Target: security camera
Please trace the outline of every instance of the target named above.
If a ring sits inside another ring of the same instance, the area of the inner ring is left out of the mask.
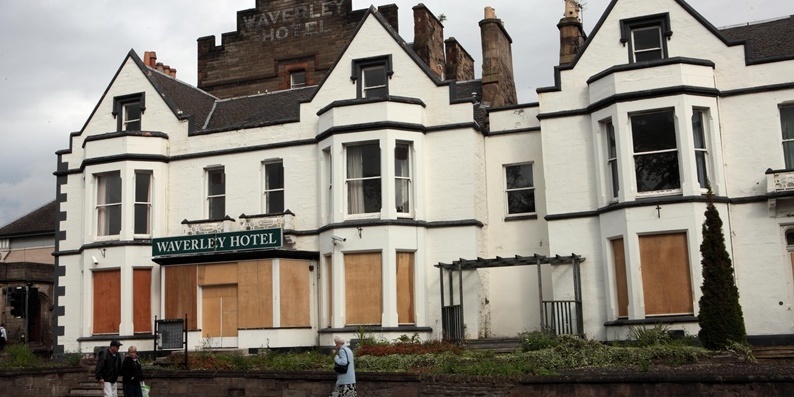
[[[98,263],[98,259],[94,256],[92,256],[91,259],[92,259],[92,263],[95,265],[99,264]]]
[[[331,236],[334,243],[339,242],[345,242],[346,240],[346,238],[341,237],[334,235]]]

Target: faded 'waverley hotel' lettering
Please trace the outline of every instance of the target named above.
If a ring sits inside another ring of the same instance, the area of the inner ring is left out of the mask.
[[[346,0],[330,0],[326,1],[318,1],[314,4],[300,5],[283,9],[264,12],[243,19],[246,28],[250,30],[261,30],[262,41],[267,43],[287,39],[291,37],[310,36],[330,32],[332,29],[327,29],[322,18],[334,15],[344,15],[344,9],[343,4]]]

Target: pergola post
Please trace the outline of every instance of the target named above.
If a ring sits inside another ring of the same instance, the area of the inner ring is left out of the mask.
[[[542,331],[546,329],[546,321],[544,313],[543,294],[542,278],[541,267],[542,261],[545,257],[536,254],[535,256],[537,269],[538,295],[539,301],[540,330]]]

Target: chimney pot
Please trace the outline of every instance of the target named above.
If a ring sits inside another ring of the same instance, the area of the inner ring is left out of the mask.
[[[484,9],[484,19],[496,19],[496,13],[494,8],[490,6],[486,6]]]

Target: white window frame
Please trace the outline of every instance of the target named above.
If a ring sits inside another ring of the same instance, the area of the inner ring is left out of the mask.
[[[205,168],[205,177],[206,181],[205,185],[206,191],[206,203],[205,207],[207,211],[207,219],[216,220],[220,220],[224,218],[226,214],[226,184],[225,167],[221,166],[214,166]],[[211,192],[212,182],[212,178],[215,173],[220,173],[222,179],[222,193],[215,193]],[[223,199],[223,216],[219,217],[217,215],[213,217],[213,208],[214,200]]]
[[[708,143],[709,132],[707,120],[709,119],[708,114],[708,109],[700,108],[693,108],[692,123],[694,154],[694,160],[696,168],[696,179],[700,187],[703,192],[707,191],[707,187],[709,182],[709,165]]]
[[[522,162],[524,163],[507,164],[503,166],[505,196],[505,213],[507,217],[512,217],[530,215],[537,215],[537,201],[535,192],[534,169],[534,162]],[[511,213],[510,202],[511,193],[515,193],[516,192],[531,192],[532,196],[534,211],[522,212],[517,212]],[[512,167],[524,167],[529,166],[531,179],[529,182],[529,186],[510,186],[509,175],[508,169]]]
[[[127,102],[122,104],[122,131],[137,131],[141,130],[141,119],[142,111],[140,102]],[[135,109],[137,114],[137,118],[133,118],[134,116],[130,116],[131,109]],[[130,128],[130,126],[135,126],[137,123],[137,128]]]
[[[394,150],[394,162],[395,166],[394,175],[395,190],[394,195],[394,206],[398,216],[409,217],[413,214],[415,203],[413,199],[413,178],[412,174],[413,164],[412,146],[410,142],[397,141]],[[406,159],[402,160],[398,159],[398,150],[404,150]],[[403,164],[403,168],[398,165],[401,160]],[[399,173],[404,175],[397,175]],[[400,170],[405,172],[399,172]]]
[[[262,162],[262,169],[263,177],[262,181],[263,185],[262,208],[263,213],[267,214],[284,212],[286,208],[285,195],[285,190],[284,186],[285,182],[284,177],[284,168],[282,159],[276,159]],[[279,166],[281,171],[280,178],[280,186],[271,186],[272,182],[269,178],[268,168],[276,166]],[[280,194],[281,194],[281,208],[276,211],[272,209],[273,196]]]
[[[618,200],[620,189],[620,181],[618,163],[617,142],[617,138],[613,122],[610,119],[604,122],[606,155],[607,165],[608,187],[610,194],[610,201],[614,201]]]
[[[362,96],[365,98],[369,98],[371,93],[380,90],[384,90],[386,95],[374,95],[371,97],[379,97],[388,96],[389,92],[388,87],[388,78],[386,64],[380,64],[378,65],[374,65],[362,67],[361,71],[362,87]],[[384,81],[383,84],[379,84],[375,83],[371,85],[366,77],[368,72],[374,72],[377,71],[379,75],[382,75]]]
[[[304,87],[307,85],[307,76],[305,70],[295,70],[290,72],[290,88],[292,89]],[[295,80],[298,75],[302,76],[302,82]]]
[[[122,223],[123,182],[120,171],[113,171],[95,174],[96,190],[96,216],[97,220],[96,227],[96,232],[98,237],[111,237],[119,235],[123,226]],[[109,195],[108,188],[108,184],[111,178],[117,178],[118,196],[118,201],[108,202]],[[119,230],[114,232],[111,228],[113,225],[113,220],[116,220]]]
[[[671,107],[638,112],[629,114],[629,122],[632,139],[631,151],[633,162],[634,177],[633,181],[638,197],[659,196],[663,195],[678,194],[682,192],[682,177],[681,156],[683,155],[680,150],[680,143],[678,139],[678,128],[676,120],[676,110]],[[657,113],[671,113],[673,117],[672,124],[672,131],[667,131],[673,134],[673,139],[676,145],[672,148],[668,148],[638,152],[636,147],[634,126],[633,125],[633,119]],[[640,157],[655,156],[660,156],[668,153],[674,153],[676,158],[676,164],[678,168],[678,187],[664,189],[640,191],[639,177],[637,175],[637,159]]]
[[[382,151],[380,141],[371,141],[369,142],[363,142],[353,143],[345,145],[345,190],[346,198],[345,203],[347,216],[356,217],[374,218],[379,217],[383,208],[383,180]],[[375,145],[378,149],[378,176],[364,176],[364,159],[357,160],[351,157],[352,148]],[[380,206],[378,210],[367,212],[365,198],[363,194],[366,182],[378,180],[380,187]],[[353,207],[358,206],[353,204],[352,199],[351,190],[354,189],[354,184],[361,184],[361,194],[356,196],[361,203],[361,209],[356,211]],[[356,161],[361,161],[359,172],[355,172],[357,166]]]
[[[631,41],[633,62],[641,62],[637,60],[638,54],[641,55],[653,52],[659,52],[659,58],[653,58],[653,60],[662,59],[665,57],[664,53],[662,29],[660,25],[653,25],[651,26],[647,26],[635,28],[631,30]],[[640,49],[636,47],[637,42],[636,35],[639,33],[651,30],[655,30],[658,37],[658,46]],[[642,61],[648,61],[647,59]]]
[[[153,174],[151,170],[135,170],[134,191],[134,201],[133,228],[134,235],[151,236],[152,232],[152,206],[153,184]],[[138,229],[138,210],[145,209],[146,231],[141,233]],[[139,194],[139,182],[140,178],[145,178],[148,183],[146,187],[147,189],[145,196]]]
[[[781,129],[782,144],[784,156],[784,165],[785,169],[790,170],[794,169],[794,103],[780,104],[779,106]]]

